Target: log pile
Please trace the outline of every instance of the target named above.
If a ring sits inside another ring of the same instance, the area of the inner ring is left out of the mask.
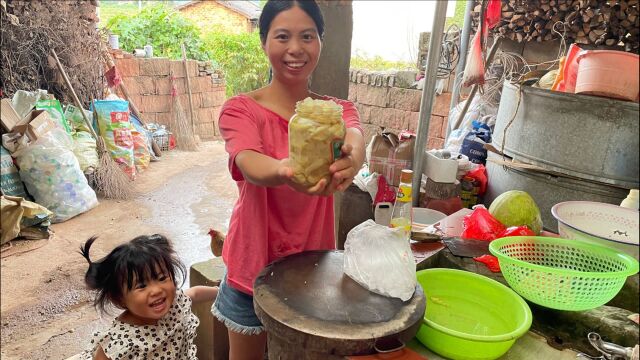
[[[566,37],[568,41],[583,44],[614,46],[624,44],[626,51],[638,52],[638,47],[640,27],[639,0],[502,0],[502,21],[492,30],[516,42],[547,41],[559,38],[558,34],[551,30],[556,22],[561,22],[565,24]],[[480,1],[476,1],[476,5],[473,11],[474,26],[478,23],[480,8]],[[562,32],[563,28],[559,23],[555,30]]]

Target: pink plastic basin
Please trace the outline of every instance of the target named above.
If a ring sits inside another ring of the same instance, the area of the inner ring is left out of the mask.
[[[632,101],[636,101],[639,93],[639,68],[640,64],[638,55],[622,51],[608,50],[595,50],[591,51],[584,51],[578,57],[578,68],[575,93],[601,96]]]

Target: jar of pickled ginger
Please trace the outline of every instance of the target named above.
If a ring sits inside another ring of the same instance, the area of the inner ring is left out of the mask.
[[[299,184],[310,187],[314,185],[323,178],[330,180],[329,166],[341,156],[341,150],[344,140],[346,131],[342,116],[343,109],[341,105],[329,100],[316,100],[307,98],[296,103],[296,111],[289,122],[289,160],[294,172],[293,181]]]

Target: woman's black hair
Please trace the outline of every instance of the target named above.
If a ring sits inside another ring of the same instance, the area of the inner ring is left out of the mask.
[[[89,267],[85,275],[85,283],[90,289],[97,290],[93,305],[102,312],[107,313],[106,309],[109,302],[119,307],[126,291],[130,291],[136,283],[153,279],[157,280],[163,273],[158,273],[158,269],[167,273],[178,287],[177,280],[179,274],[182,278],[181,285],[186,279],[186,267],[178,258],[167,238],[158,234],[149,236],[139,236],[128,242],[118,246],[102,259],[93,263],[90,259],[89,250],[97,237],[93,236],[86,241],[84,245],[80,247],[80,253],[89,262]]]
[[[319,37],[322,39],[324,32],[324,19],[321,11],[315,0],[268,0],[261,13],[259,20],[259,25],[260,37],[262,44],[265,44],[269,29],[273,20],[280,12],[288,10],[295,6],[297,6],[313,19],[317,29]]]

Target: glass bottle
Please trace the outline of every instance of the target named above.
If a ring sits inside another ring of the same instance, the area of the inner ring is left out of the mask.
[[[294,174],[293,181],[306,186],[313,186],[323,178],[330,180],[329,166],[341,156],[341,150],[346,132],[342,116],[343,110],[342,106],[330,100],[316,100],[308,98],[296,103],[296,112],[289,121],[289,158]]]
[[[412,221],[412,183],[413,171],[408,169],[402,169],[397,195],[392,214],[391,219],[390,227],[395,228],[403,228],[407,233],[409,235],[411,231]]]

